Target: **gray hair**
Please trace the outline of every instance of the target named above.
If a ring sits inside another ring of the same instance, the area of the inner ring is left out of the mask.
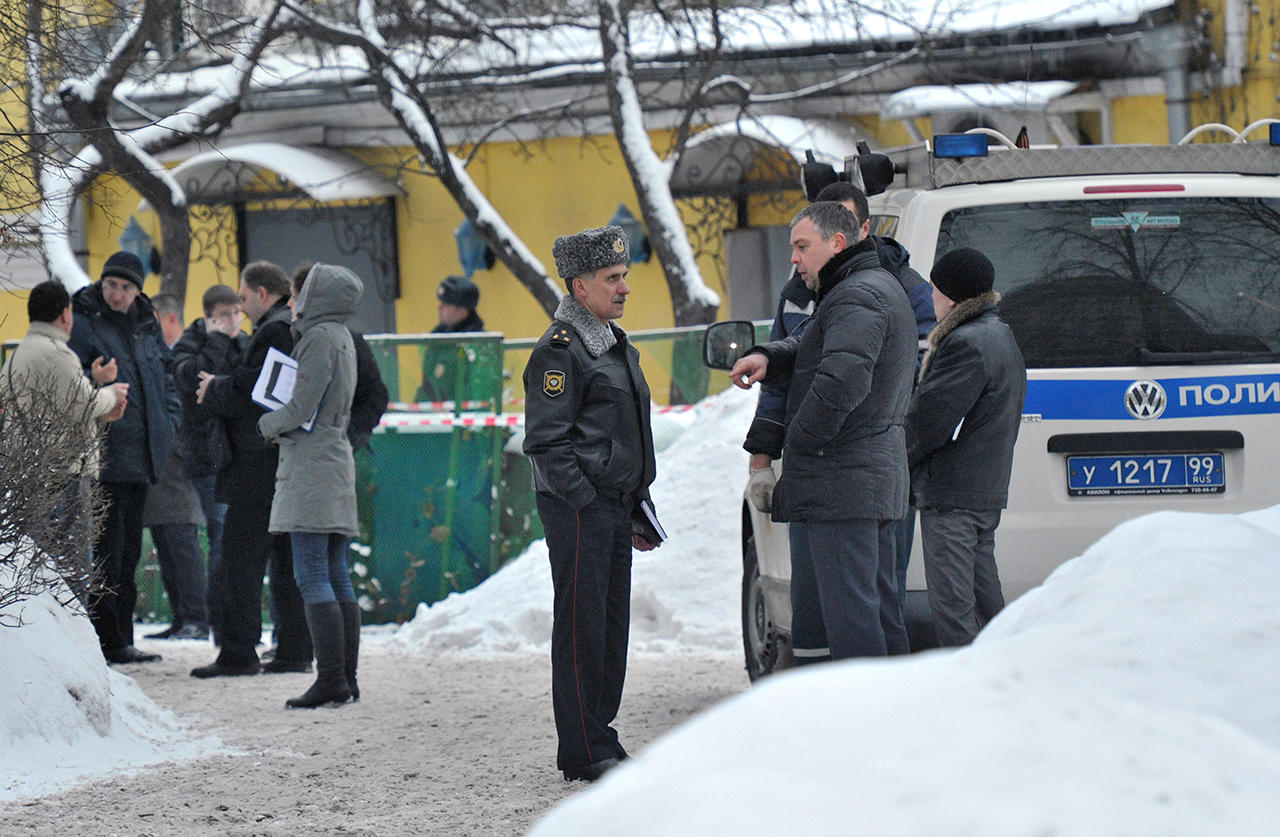
[[[813,224],[817,233],[825,241],[830,239],[837,233],[842,233],[850,245],[856,242],[861,224],[856,215],[840,203],[832,201],[817,201],[802,210],[792,219],[790,227],[794,228],[801,220],[808,218]]]

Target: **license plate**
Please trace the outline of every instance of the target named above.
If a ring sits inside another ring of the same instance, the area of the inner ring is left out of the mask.
[[[1226,487],[1222,453],[1180,453],[1173,454],[1094,456],[1072,456],[1067,458],[1069,496],[1101,496],[1224,493]]]

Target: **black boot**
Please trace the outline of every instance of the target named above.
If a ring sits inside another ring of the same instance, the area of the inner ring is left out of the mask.
[[[351,692],[346,680],[345,651],[343,615],[337,601],[330,601],[307,605],[305,609],[306,619],[315,653],[317,677],[312,686],[301,696],[286,701],[286,708],[312,708],[325,704],[343,704],[351,698]]]
[[[359,652],[361,620],[361,611],[359,605],[354,602],[341,602],[345,643],[345,677],[351,693],[351,701],[359,701],[360,693],[357,682],[357,668]]]

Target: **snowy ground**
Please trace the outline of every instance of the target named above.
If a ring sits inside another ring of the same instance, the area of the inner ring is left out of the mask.
[[[4,833],[433,834],[522,834],[544,817],[536,834],[845,833],[1260,833],[1280,818],[1280,582],[1280,507],[1239,517],[1164,513],[1126,523],[1006,610],[970,649],[899,660],[832,665],[774,677],[747,693],[738,634],[739,567],[736,514],[746,458],[739,446],[755,396],[732,390],[699,406],[686,433],[662,453],[654,496],[671,542],[634,560],[633,657],[618,727],[636,759],[592,788],[561,782],[555,770],[549,686],[550,583],[541,543],[473,591],[424,608],[404,627],[366,628],[361,703],[335,711],[285,712],[280,705],[310,683],[307,674],[196,682],[187,671],[212,659],[213,647],[195,642],[142,643],[166,655],[161,663],[109,670],[101,661],[91,627],[39,600],[27,604],[24,628],[0,631],[0,817]]]
[[[703,651],[734,651],[741,648],[739,605],[741,573],[739,505],[749,457],[741,445],[755,408],[756,393],[732,389],[701,402],[685,432],[659,455],[658,478],[650,490],[660,519],[671,538],[662,548],[634,555],[633,561],[631,650],[664,653],[699,653]],[[545,543],[541,540],[474,591],[451,596],[431,606],[420,605],[415,617],[384,640],[403,650],[452,649],[476,653],[549,653],[552,593]]]
[[[21,617],[22,628],[0,626],[0,800],[57,790],[90,775],[175,759],[193,758],[213,751],[220,745],[216,738],[193,736],[170,711],[160,708],[128,677],[105,665],[91,624],[82,616],[71,616],[47,594],[4,612],[7,621]]]
[[[1124,524],[1004,611],[968,650],[934,652],[900,660],[850,662],[781,675],[695,719],[545,818],[533,835],[822,834],[1274,834],[1280,810],[1280,507],[1239,517],[1162,512]]]
[[[0,663],[24,676],[0,682],[0,731],[10,745],[0,757],[0,802],[17,800],[0,819],[36,832],[74,821],[87,831],[114,830],[112,799],[142,797],[146,822],[170,830],[239,828],[270,821],[273,830],[318,831],[365,827],[341,810],[326,812],[303,800],[280,798],[282,779],[302,769],[324,798],[359,800],[364,820],[383,824],[375,833],[410,830],[428,812],[400,810],[401,776],[413,773],[440,791],[429,810],[455,830],[472,817],[475,833],[520,833],[554,802],[583,786],[563,786],[554,770],[554,735],[549,694],[550,583],[544,544],[538,543],[479,588],[425,608],[406,626],[366,628],[361,706],[317,716],[282,712],[282,700],[305,689],[308,678],[298,675],[199,682],[187,676],[189,669],[212,659],[211,647],[195,642],[141,642],[166,656],[160,663],[111,670],[102,663],[89,622],[53,613],[41,601],[27,605],[25,628],[0,633]],[[673,542],[635,559],[633,591],[633,661],[621,723],[629,745],[637,747],[717,700],[746,688],[737,633],[739,565],[735,514],[747,456],[739,446],[754,406],[754,396],[734,391],[700,406],[688,420],[689,430],[660,454],[660,477],[652,492]],[[359,771],[349,768],[339,743],[361,737]],[[503,799],[493,820],[474,817],[476,800]],[[65,794],[32,800],[93,776],[108,776]],[[200,817],[187,820],[194,792]]]

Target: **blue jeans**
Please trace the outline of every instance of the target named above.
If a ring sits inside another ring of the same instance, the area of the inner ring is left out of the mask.
[[[854,520],[835,522],[790,523],[792,627],[793,649],[798,663],[832,659],[908,653],[908,645],[902,610],[897,597],[895,534],[899,521]]]
[[[290,532],[290,539],[293,556],[293,574],[305,605],[336,601],[345,602],[355,602],[356,598],[351,584],[347,556],[350,540],[345,534],[316,532]]]

